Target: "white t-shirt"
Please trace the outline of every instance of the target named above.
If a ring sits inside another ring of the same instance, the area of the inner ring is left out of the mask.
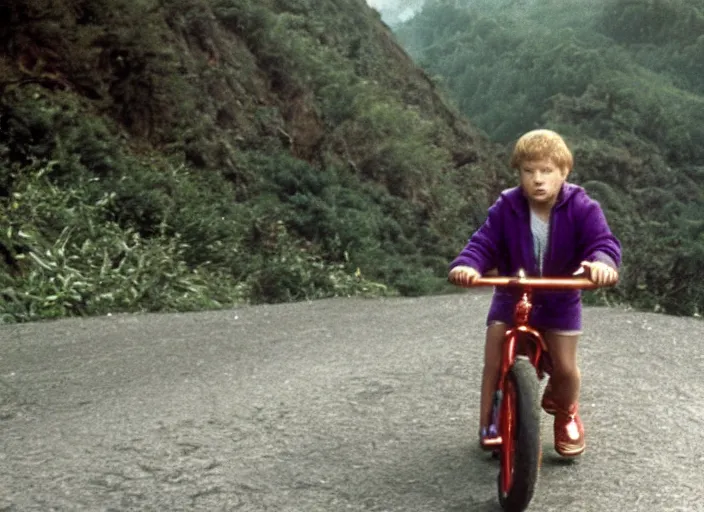
[[[544,258],[547,250],[549,223],[540,218],[531,210],[530,215],[531,229],[533,240],[534,255],[538,263],[540,275],[542,276]]]

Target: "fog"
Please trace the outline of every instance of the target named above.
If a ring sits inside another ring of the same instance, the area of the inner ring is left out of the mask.
[[[416,11],[422,7],[424,0],[367,0],[368,5],[378,10],[386,23],[393,24],[405,21],[413,16]]]
[[[368,4],[373,7],[380,10],[401,10],[407,6],[414,6],[414,4],[420,4],[423,2],[421,1],[395,0],[367,0]]]

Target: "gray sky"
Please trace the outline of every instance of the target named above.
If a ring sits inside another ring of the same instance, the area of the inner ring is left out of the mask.
[[[367,0],[368,5],[378,9],[391,10],[396,10],[394,11],[402,10],[406,7],[410,7],[411,9],[419,7],[423,2],[423,0]]]
[[[368,5],[377,9],[385,16],[387,22],[389,21],[394,22],[404,20],[412,16],[415,11],[422,6],[424,0],[367,0]]]
[[[395,6],[401,2],[398,0],[367,0],[368,5],[378,9],[385,9],[391,6]]]

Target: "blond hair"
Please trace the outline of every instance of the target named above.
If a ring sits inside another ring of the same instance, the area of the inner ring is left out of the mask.
[[[521,136],[516,143],[510,161],[510,166],[515,169],[519,169],[521,164],[526,161],[531,161],[549,159],[557,166],[571,172],[573,165],[573,155],[562,137],[554,131],[545,129],[537,129],[528,132]]]

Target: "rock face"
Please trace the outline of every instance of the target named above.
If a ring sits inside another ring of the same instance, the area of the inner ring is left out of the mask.
[[[355,154],[356,141],[346,141],[346,150],[334,141],[344,120],[332,117],[321,102],[321,90],[335,85],[336,76],[316,76],[326,62],[308,63],[310,69],[301,69],[301,58],[307,52],[303,45],[315,42],[319,56],[332,55],[357,79],[374,83],[431,121],[440,136],[436,142],[451,151],[456,166],[477,161],[488,149],[483,138],[442,99],[432,81],[410,60],[376,12],[362,0],[280,1],[240,1],[176,0],[157,2],[126,2],[118,0],[36,0],[0,7],[1,92],[33,83],[80,96],[89,111],[111,117],[137,145],[145,144],[168,151],[182,149],[191,163],[205,168],[227,165],[228,153],[237,148],[267,147],[288,148],[293,155],[309,162],[320,162],[325,150],[344,159]],[[306,36],[298,41],[292,40],[297,34]]]

